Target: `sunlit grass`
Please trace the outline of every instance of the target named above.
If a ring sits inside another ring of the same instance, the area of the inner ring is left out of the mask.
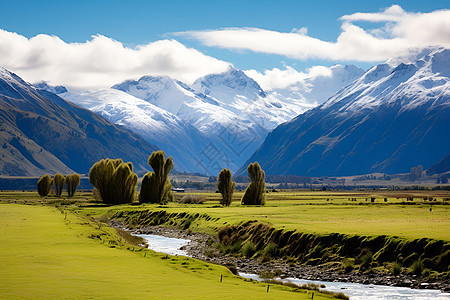
[[[0,272],[2,281],[0,285],[0,299],[32,298],[59,299],[63,298],[80,299],[158,299],[162,298],[175,299],[270,299],[278,298],[289,299],[309,299],[307,292],[292,293],[290,288],[279,286],[272,286],[269,293],[265,292],[267,284],[247,282],[233,275],[225,268],[183,257],[170,257],[164,260],[166,256],[134,246],[123,244],[111,228],[76,213],[59,210],[52,206],[7,204],[0,204]],[[328,295],[315,294],[315,299],[328,299]],[[224,282],[219,282],[222,275]]]

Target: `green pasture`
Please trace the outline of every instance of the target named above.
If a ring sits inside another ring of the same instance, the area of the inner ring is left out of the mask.
[[[82,212],[87,212],[88,208],[71,211],[61,206],[36,204],[39,198],[26,193],[22,197],[18,194],[2,195],[0,207],[0,274],[1,278],[0,291],[0,299],[38,298],[53,299],[69,298],[73,299],[217,299],[311,299],[311,291],[292,292],[289,287],[271,285],[267,294],[267,284],[246,281],[231,274],[226,268],[187,258],[166,256],[135,246],[125,244],[113,229],[91,218],[86,217]],[[235,209],[246,212],[247,208],[233,206],[232,208],[216,210],[220,214],[231,221]],[[174,205],[169,209],[180,210],[199,210],[211,211],[215,208],[201,207],[188,208]],[[91,214],[99,214],[107,208],[89,208]],[[329,295],[323,295],[315,292],[314,299],[328,299]],[[77,201],[82,204],[90,200],[79,194]],[[24,201],[29,203],[34,201],[34,205],[23,205]],[[4,204],[7,202],[21,202],[22,204]],[[224,282],[219,282],[222,275]],[[274,209],[269,205],[268,210]]]
[[[277,228],[302,232],[323,234],[328,233],[336,233],[362,235],[382,235],[395,236],[409,239],[428,238],[450,241],[450,206],[442,203],[443,196],[439,194],[438,202],[425,201],[421,198],[416,198],[412,204],[401,204],[407,200],[392,194],[384,203],[384,195],[365,193],[337,193],[333,194],[329,192],[287,192],[283,193],[268,193],[265,206],[240,206],[239,198],[242,193],[236,193],[232,206],[224,207],[218,205],[220,194],[212,193],[197,193],[209,200],[199,205],[171,203],[163,206],[146,204],[136,206],[124,205],[119,207],[95,209],[88,212],[95,215],[103,213],[109,210],[165,210],[169,212],[187,212],[191,214],[206,214],[217,220],[209,221],[195,220],[189,228],[194,231],[214,232],[222,226],[236,224],[250,220],[255,220],[270,224]],[[374,195],[376,198],[374,203],[369,202]],[[348,198],[357,198],[357,201],[349,201]]]

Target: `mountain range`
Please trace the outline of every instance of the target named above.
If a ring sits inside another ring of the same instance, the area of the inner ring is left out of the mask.
[[[280,125],[271,132],[259,148],[240,169],[237,173],[245,173],[247,163],[258,161],[267,174],[281,174],[319,176],[338,176],[364,174],[376,172],[391,173],[408,172],[412,166],[422,165],[426,169],[450,153],[450,142],[448,135],[450,124],[450,50],[437,47],[420,50],[404,57],[400,57],[372,67],[358,79],[340,90],[321,105],[302,114],[291,120]]]
[[[17,176],[38,176],[48,173],[52,174],[59,172],[65,174],[76,172],[83,174],[88,172],[93,163],[105,157],[118,158],[133,162],[135,170],[143,172],[150,169],[147,163],[147,159],[151,152],[159,149],[125,128],[112,123],[92,112],[64,100],[53,93],[43,90],[39,90],[13,73],[0,67],[0,171],[0,175]],[[60,93],[65,91],[59,88]]]
[[[269,132],[279,124],[289,120],[313,106],[304,100],[301,90],[305,95],[313,91],[313,80],[317,81],[317,97],[329,97],[341,87],[353,81],[364,72],[355,66],[336,66],[332,69],[333,75],[325,79],[317,78],[311,79],[307,86],[297,88],[295,96],[289,89],[290,97],[279,97],[281,91],[266,93],[256,81],[249,77],[242,71],[231,67],[225,72],[218,74],[212,74],[199,78],[191,86],[167,76],[144,76],[137,80],[128,80],[105,90],[68,92],[59,87],[61,97],[95,112],[116,124],[123,125],[141,136],[150,143],[158,145],[174,158],[175,166],[181,171],[198,172],[215,176],[221,169],[226,167],[234,171],[259,147]],[[50,91],[55,91],[54,87],[49,87]]]
[[[223,73],[205,75],[189,85],[167,76],[146,76],[121,82],[107,89],[86,91],[72,90],[62,86],[51,86],[44,82],[31,85],[6,69],[0,68],[0,175],[36,176],[45,173],[70,172],[87,173],[93,162],[106,157],[119,157],[134,163],[136,171],[143,173],[148,170],[147,157],[154,150],[161,149],[174,158],[177,171],[197,172],[208,175],[217,175],[221,169],[227,167],[237,174],[244,174],[248,163],[258,161],[268,175],[335,176],[357,175],[376,172],[387,173],[404,173],[421,164],[426,170],[450,153],[450,143],[446,134],[450,126],[450,49],[435,47],[412,52],[407,56],[395,58],[364,71],[354,66],[332,66],[327,75],[313,76],[285,87],[264,91],[257,82],[240,70],[231,67]],[[311,109],[312,103],[320,104]]]

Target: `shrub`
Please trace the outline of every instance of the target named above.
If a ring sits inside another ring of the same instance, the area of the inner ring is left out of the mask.
[[[401,272],[402,267],[400,263],[396,261],[393,265],[391,269],[392,274],[396,276],[400,274]]]
[[[69,197],[73,197],[80,182],[80,176],[77,174],[75,173],[71,175],[67,175],[65,179],[65,182],[68,194]]]
[[[227,169],[224,169],[220,172],[217,184],[218,189],[222,196],[220,203],[225,206],[229,206],[230,205],[232,201],[232,197],[234,190],[235,186],[235,182],[232,181],[232,175],[230,170],[226,168]]]
[[[411,269],[413,273],[417,275],[421,275],[425,268],[422,260],[419,258],[418,260],[414,261],[412,265],[411,264]]]
[[[235,254],[240,252],[241,248],[241,242],[239,241],[237,241],[233,243],[229,248],[229,253]]]
[[[200,195],[186,195],[182,197],[178,202],[184,204],[203,204],[205,201],[205,197]]]
[[[50,176],[48,175],[44,175],[38,180],[37,185],[39,195],[44,197],[48,195],[50,192],[52,185],[52,180]]]
[[[53,182],[55,186],[56,194],[56,196],[60,197],[61,196],[65,181],[65,179],[63,175],[59,173],[58,173],[54,175]]]
[[[263,255],[264,255],[270,258],[274,258],[277,257],[278,253],[278,249],[276,244],[272,243],[268,243],[270,244],[267,244],[263,251]]]
[[[256,249],[252,242],[248,241],[243,246],[241,250],[242,255],[248,258],[250,258],[256,253]]]
[[[142,180],[139,198],[139,202],[144,203],[158,203],[163,204],[168,202],[173,196],[171,190],[172,186],[168,178],[168,176],[173,167],[173,161],[172,157],[165,159],[165,155],[164,151],[157,151],[152,153],[148,160],[148,164],[153,168],[154,172],[150,172],[144,175]]]
[[[119,204],[132,202],[134,199],[135,192],[138,179],[137,175],[133,171],[133,166],[131,162],[125,163],[120,159],[104,159],[94,164],[90,170],[89,177],[90,182],[98,191],[103,202],[110,204]]]
[[[248,175],[251,181],[244,194],[242,200],[242,204],[247,205],[264,205],[265,189],[265,174],[258,163],[256,162],[250,164],[247,169],[248,171]]]
[[[354,263],[353,261],[349,259],[345,259],[342,263],[342,267],[343,267],[345,273],[349,273],[349,272],[353,271],[354,267]]]

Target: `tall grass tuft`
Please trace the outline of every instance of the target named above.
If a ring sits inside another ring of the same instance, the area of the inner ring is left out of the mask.
[[[256,252],[256,249],[253,243],[249,241],[242,246],[241,252],[243,256],[247,258],[251,258]]]
[[[419,259],[413,262],[411,266],[411,269],[414,274],[418,275],[422,275],[423,270],[424,272],[425,267],[422,260],[419,257]]]
[[[402,266],[397,260],[393,265],[391,269],[392,274],[396,276],[400,275],[402,268]]]

